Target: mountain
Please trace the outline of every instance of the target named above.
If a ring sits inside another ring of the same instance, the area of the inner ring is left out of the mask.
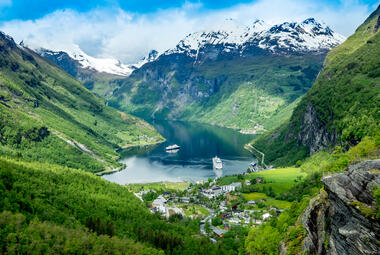
[[[278,25],[270,26],[261,20],[256,20],[250,27],[240,27],[232,23],[223,24],[223,30],[199,32],[190,34],[184,39],[180,41],[176,47],[163,53],[165,55],[169,55],[177,53],[183,53],[194,58],[198,61],[202,61],[203,54],[205,54],[208,47],[216,48],[220,48],[219,55],[226,55],[237,54],[241,56],[248,56],[251,54],[258,54],[254,51],[261,51],[274,53],[295,52],[302,53],[319,52],[329,50],[345,40],[344,37],[332,31],[328,26],[320,24],[313,18],[309,18],[300,23],[294,22],[290,23],[286,22]],[[217,55],[208,57],[217,57]]]
[[[289,122],[256,140],[252,143],[256,148],[265,153],[265,161],[279,165],[286,164],[292,164],[301,159],[320,150],[339,145],[345,149],[356,144],[366,136],[379,136],[380,131],[380,68],[380,35],[379,31],[380,23],[380,6],[345,42],[331,51],[326,58],[325,65],[311,89],[302,99],[295,109]]]
[[[118,80],[130,75],[136,67],[129,65],[125,65],[115,59],[104,59],[91,57],[85,53],[76,45],[73,46],[74,50],[66,51],[56,51],[43,48],[36,46],[32,46],[21,41],[20,45],[33,49],[38,54],[48,60],[56,64],[72,76],[84,84],[89,89],[101,96],[106,95],[114,90],[118,84]]]
[[[39,47],[38,46],[30,45],[23,41],[19,44],[24,47],[27,47],[33,50],[42,57],[56,64],[72,76],[84,84],[86,88],[101,96],[108,96],[114,89],[118,88],[122,79],[129,76],[132,72],[147,63],[154,60],[158,56],[158,52],[154,50],[150,51],[148,55],[140,60],[138,63],[131,65],[127,65],[123,64],[118,60],[110,58],[107,59],[103,58],[98,58],[92,57],[87,54],[77,45],[73,46],[74,50],[61,51],[57,51]]]
[[[27,161],[39,161],[53,163],[94,172],[109,170],[122,165],[116,161],[120,157],[117,151],[124,147],[139,144],[148,144],[161,141],[162,137],[146,122],[107,106],[104,100],[94,95],[79,82],[55,65],[41,57],[29,49],[16,44],[11,37],[0,32],[0,154],[15,157]]]
[[[308,91],[322,66],[325,56],[329,50],[343,41],[344,37],[334,32],[328,27],[319,23],[312,18],[299,23],[293,22],[270,26],[261,21],[255,21],[250,27],[241,27],[228,20],[222,25],[224,29],[192,33],[178,43],[176,47],[160,54],[134,71],[130,76],[120,81],[119,85],[108,98],[111,105],[144,118],[163,119],[179,119],[204,122],[227,127],[242,129],[246,132],[257,133],[277,126],[285,119],[289,118],[294,102]]]

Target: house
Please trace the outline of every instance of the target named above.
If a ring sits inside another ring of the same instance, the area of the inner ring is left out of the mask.
[[[164,191],[163,194],[165,196],[170,196],[171,194],[171,192],[169,191]]]
[[[262,219],[265,220],[273,216],[269,213],[266,213],[262,215]]]
[[[152,203],[152,207],[153,211],[155,211],[161,213],[165,213],[166,211],[166,206],[167,200],[161,195],[155,199]]]
[[[211,188],[213,195],[214,193],[214,197],[216,197],[223,193],[222,190],[220,186],[214,186]]]
[[[256,178],[256,183],[262,183],[263,182],[263,178],[259,177]]]
[[[248,185],[252,185],[251,184],[250,180],[246,180],[245,183],[245,185],[250,186]]]
[[[255,203],[255,200],[251,200],[246,203],[249,205],[255,205],[256,201]]]
[[[220,237],[224,237],[223,236],[227,231],[223,229],[215,228],[217,227],[212,227],[212,229],[214,233],[215,234]]]
[[[222,191],[227,192],[235,191],[241,188],[242,186],[243,185],[239,182],[234,182],[236,183],[230,183],[232,184],[228,185],[221,186]]]
[[[255,225],[256,224],[260,224],[258,225],[262,224],[262,221],[258,219],[254,220]]]
[[[181,202],[188,203],[190,202],[190,198],[188,197],[181,197],[180,200]]]
[[[230,219],[229,220],[230,223],[239,224],[241,221],[239,218],[235,217]]]

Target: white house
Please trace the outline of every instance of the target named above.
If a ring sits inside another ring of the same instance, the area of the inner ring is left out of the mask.
[[[265,220],[273,216],[269,213],[266,213],[262,215],[262,219]]]
[[[155,199],[152,203],[152,208],[157,211],[161,213],[166,213],[166,206],[167,200],[161,195]]]
[[[228,185],[221,186],[222,191],[227,192],[235,191],[241,188],[242,186],[243,185],[239,182],[234,182],[236,183],[230,183],[232,184]]]

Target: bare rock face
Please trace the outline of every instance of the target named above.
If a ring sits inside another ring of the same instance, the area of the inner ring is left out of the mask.
[[[316,152],[332,144],[336,144],[336,134],[329,132],[327,128],[318,118],[317,113],[315,109],[309,101],[307,106],[306,111],[303,118],[301,126],[301,130],[298,134],[297,138],[302,144],[310,149],[310,154],[314,154]]]
[[[310,205],[306,210],[303,216],[302,221],[307,233],[304,240],[303,249],[307,254],[345,254],[349,255],[356,254],[380,254],[380,247],[378,243],[380,239],[380,221],[374,214],[369,212],[375,212],[376,208],[376,202],[373,196],[373,189],[380,186],[380,159],[376,159],[353,165],[348,168],[348,173],[341,173],[333,176],[329,176],[322,179],[325,191],[311,201]]]

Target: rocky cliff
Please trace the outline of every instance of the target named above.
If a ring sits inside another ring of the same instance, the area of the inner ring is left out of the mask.
[[[338,254],[343,255],[376,254],[380,254],[380,221],[376,216],[376,202],[373,195],[373,191],[380,186],[380,159],[376,159],[362,162],[349,167],[347,172],[325,177],[322,180],[325,189],[315,198],[310,203],[310,205],[303,214],[302,221],[303,225],[306,230],[306,235],[303,245],[303,251],[308,254]]]

